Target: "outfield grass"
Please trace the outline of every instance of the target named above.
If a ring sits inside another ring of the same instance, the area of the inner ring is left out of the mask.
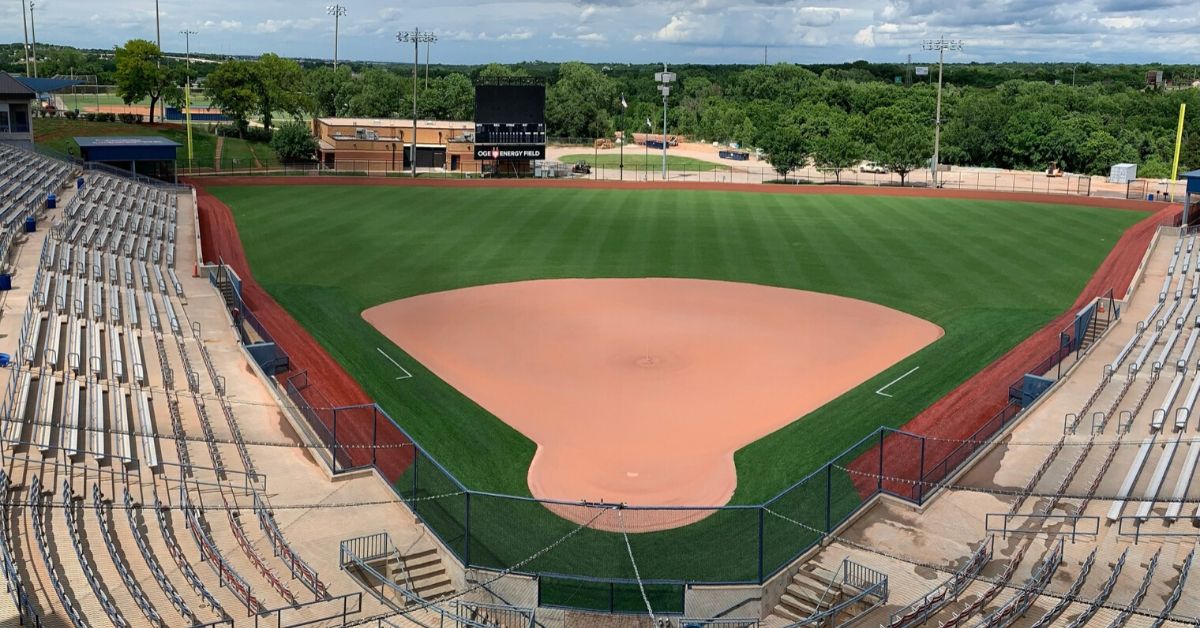
[[[738,451],[736,504],[760,503],[880,426],[899,426],[1069,307],[1123,230],[1143,217],[1140,213],[1085,207],[950,199],[708,192],[340,186],[294,187],[218,187],[211,190],[232,208],[256,278],[423,446],[471,489],[523,495],[534,444],[404,355],[403,363],[416,377],[396,384],[392,367],[374,351],[392,344],[360,318],[364,309],[396,299],[442,290],[538,278],[591,277],[693,277],[746,282],[831,293],[883,304],[935,322],[947,332],[941,339],[804,418]],[[677,531],[637,535],[648,577],[734,579],[753,574],[759,525],[756,510],[723,513]],[[574,527],[537,505],[472,499],[472,562],[511,565]],[[589,531],[572,539],[569,558],[551,553],[536,566],[547,570],[629,577],[620,536]],[[785,559],[806,535],[787,525],[766,521],[768,568]],[[458,504],[425,503],[417,508],[428,518],[443,521],[442,534],[465,519]],[[848,513],[858,501],[847,480],[834,477],[833,513]],[[872,392],[915,366],[922,368],[882,397]],[[423,471],[421,493],[438,493],[439,487]],[[788,512],[810,517],[803,495]]]
[[[661,151],[656,152],[652,150],[648,156],[641,151],[633,148],[627,148],[624,158],[625,168],[643,170],[661,168],[662,164],[662,158]],[[613,168],[618,168],[621,162],[620,154],[597,154],[578,153],[560,156],[558,160],[564,163],[572,164],[578,161],[585,161],[594,167]],[[667,164],[669,170],[711,171],[719,169],[727,169],[729,165],[705,161],[688,157],[668,155]],[[731,165],[745,162],[730,162]]]

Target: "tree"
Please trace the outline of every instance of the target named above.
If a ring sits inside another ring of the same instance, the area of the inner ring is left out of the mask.
[[[812,156],[814,164],[818,168],[832,171],[835,175],[835,180],[840,183],[840,172],[853,167],[865,159],[867,151],[866,146],[859,140],[845,123],[832,127],[826,134],[813,139]]]
[[[140,39],[131,39],[123,46],[115,47],[114,54],[116,65],[115,80],[117,93],[127,105],[149,98],[150,102],[149,122],[153,123],[158,102],[167,92],[179,89],[174,85],[175,74],[168,65],[161,65],[162,60],[159,48],[151,41]]]
[[[263,55],[253,65],[257,80],[254,84],[257,94],[257,108],[264,127],[269,130],[272,126],[274,112],[279,111],[298,117],[311,108],[303,88],[303,72],[296,60],[284,59],[273,53],[268,53]]]
[[[421,117],[428,119],[445,120],[472,120],[474,113],[474,87],[468,76],[458,73],[453,73],[432,81],[429,88],[421,93],[418,103]]]
[[[384,70],[372,69],[365,72],[359,82],[360,87],[348,102],[346,113],[352,116],[359,117],[383,118],[396,116],[400,104],[397,95],[402,93],[401,82],[395,74]]]
[[[248,128],[248,115],[259,106],[258,75],[252,63],[247,61],[231,60],[219,65],[206,79],[206,92],[211,102],[226,114],[235,120],[240,132]]]
[[[304,80],[310,112],[315,117],[344,115],[350,100],[358,90],[359,84],[353,77],[349,67],[341,66],[336,71],[326,65],[307,72]]]
[[[893,106],[872,112],[870,119],[874,142],[873,156],[875,161],[900,176],[902,187],[906,182],[907,175],[913,171],[925,166],[931,159],[933,144],[932,132],[928,125],[922,124],[917,117],[897,110]]]
[[[807,159],[804,138],[798,127],[790,124],[785,124],[766,134],[761,141],[761,146],[767,154],[766,158],[776,172],[787,181],[788,174],[793,170],[803,165]]]
[[[608,136],[613,127],[612,113],[619,104],[618,88],[615,82],[592,67],[578,62],[562,63],[559,72],[560,78],[546,92],[546,118],[549,132],[559,137],[580,137],[595,138]]]
[[[318,147],[316,140],[305,123],[297,121],[289,121],[281,125],[272,135],[270,145],[282,162],[287,163],[302,161],[310,161],[315,157]]]
[[[527,77],[529,74],[520,68],[511,68],[502,64],[492,63],[478,70],[477,78],[502,78]]]

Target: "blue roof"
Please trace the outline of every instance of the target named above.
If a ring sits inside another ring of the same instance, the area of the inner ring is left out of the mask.
[[[159,136],[149,135],[147,136],[111,136],[73,137],[74,141],[82,148],[119,148],[130,147],[134,148],[151,147],[178,147],[182,145],[167,138]]]
[[[1182,174],[1181,177],[1188,179],[1200,179],[1200,169],[1187,172]]]
[[[76,85],[82,83],[79,80],[67,79],[39,78],[27,77],[14,77],[20,83],[40,94],[57,91],[66,87]]]

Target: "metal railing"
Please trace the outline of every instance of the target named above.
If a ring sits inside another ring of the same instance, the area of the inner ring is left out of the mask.
[[[888,628],[907,628],[921,625],[951,602],[957,599],[958,595],[970,584],[992,558],[994,547],[994,537],[989,535],[971,555],[959,570],[924,596],[891,614],[887,624]]]

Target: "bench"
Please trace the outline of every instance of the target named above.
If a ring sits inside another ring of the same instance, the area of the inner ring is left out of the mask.
[[[1125,505],[1125,500],[1130,494],[1140,474],[1155,440],[1153,436],[1143,440],[1118,491],[1118,499],[1114,500],[1107,515],[1108,522],[1114,522],[1119,519]]]

